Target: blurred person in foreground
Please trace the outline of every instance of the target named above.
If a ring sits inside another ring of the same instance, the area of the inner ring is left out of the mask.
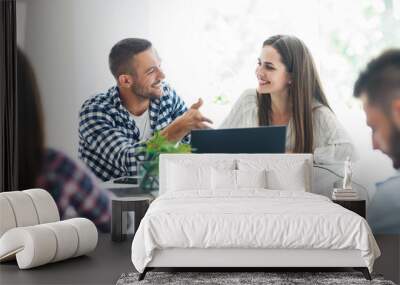
[[[100,188],[96,177],[84,166],[73,160],[60,151],[46,146],[44,128],[44,122],[39,90],[34,71],[29,61],[22,51],[18,49],[17,64],[18,132],[18,189],[23,190],[31,188],[42,188],[49,192],[57,204],[61,219],[77,216],[88,218],[95,223],[99,230],[106,232],[110,230],[111,209],[110,200],[106,191]]]
[[[372,131],[372,144],[374,149],[378,149],[390,157],[396,170],[396,174],[384,181],[376,184],[376,193],[371,202],[367,212],[367,219],[374,233],[385,234],[400,234],[400,49],[393,49],[385,52],[378,57],[369,62],[365,69],[359,76],[354,87],[354,96],[362,100],[368,124]]]

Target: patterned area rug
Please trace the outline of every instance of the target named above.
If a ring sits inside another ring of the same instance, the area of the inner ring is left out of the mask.
[[[241,284],[265,284],[272,285],[311,284],[326,284],[330,285],[363,284],[396,285],[391,281],[384,280],[382,276],[376,275],[372,275],[373,281],[366,280],[360,272],[320,272],[316,273],[308,272],[222,272],[148,272],[144,280],[138,281],[139,273],[134,273],[122,274],[116,284],[119,285],[131,285],[138,284],[142,285],[149,284],[155,284],[159,285],[168,284],[176,285],[193,284],[211,284],[215,285],[219,284],[224,285]]]

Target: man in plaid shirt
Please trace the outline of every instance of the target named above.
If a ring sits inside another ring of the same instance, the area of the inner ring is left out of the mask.
[[[138,148],[143,146],[143,143],[151,137],[154,131],[158,131],[169,140],[175,142],[182,140],[187,140],[187,135],[192,129],[207,128],[206,122],[212,123],[209,119],[203,116],[199,110],[202,103],[201,99],[188,110],[184,102],[168,84],[162,81],[165,77],[160,65],[160,59],[149,40],[135,38],[128,38],[118,42],[111,50],[109,57],[109,63],[110,69],[118,84],[112,87],[105,93],[98,94],[85,101],[80,112],[79,135],[79,156],[96,175],[104,181],[118,177],[135,175],[137,161],[144,159],[143,153],[139,152]]]

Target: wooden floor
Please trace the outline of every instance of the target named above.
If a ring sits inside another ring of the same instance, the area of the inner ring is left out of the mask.
[[[400,284],[400,235],[375,235],[375,238],[378,244],[381,251],[381,257],[376,260],[373,271],[384,275],[385,279],[390,280],[397,284]]]
[[[92,252],[87,256],[83,256],[26,270],[19,270],[15,261],[0,264],[0,285],[45,284],[115,284],[122,273],[135,271],[130,256],[132,239],[117,243],[111,241],[111,234],[99,234],[99,241],[96,250]]]

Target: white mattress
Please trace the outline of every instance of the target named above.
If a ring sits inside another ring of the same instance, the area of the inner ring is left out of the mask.
[[[151,205],[142,221],[134,238],[132,246],[132,262],[138,271],[142,272],[152,259],[156,249],[180,248],[194,248],[205,249],[209,248],[300,249],[334,249],[359,250],[366,266],[372,271],[374,260],[381,254],[367,223],[362,217],[331,202],[328,198],[318,195],[305,192],[291,191],[276,191],[261,189],[248,189],[232,192],[228,190],[208,195],[203,190],[199,196],[199,191],[187,191],[166,193],[155,200]]]

